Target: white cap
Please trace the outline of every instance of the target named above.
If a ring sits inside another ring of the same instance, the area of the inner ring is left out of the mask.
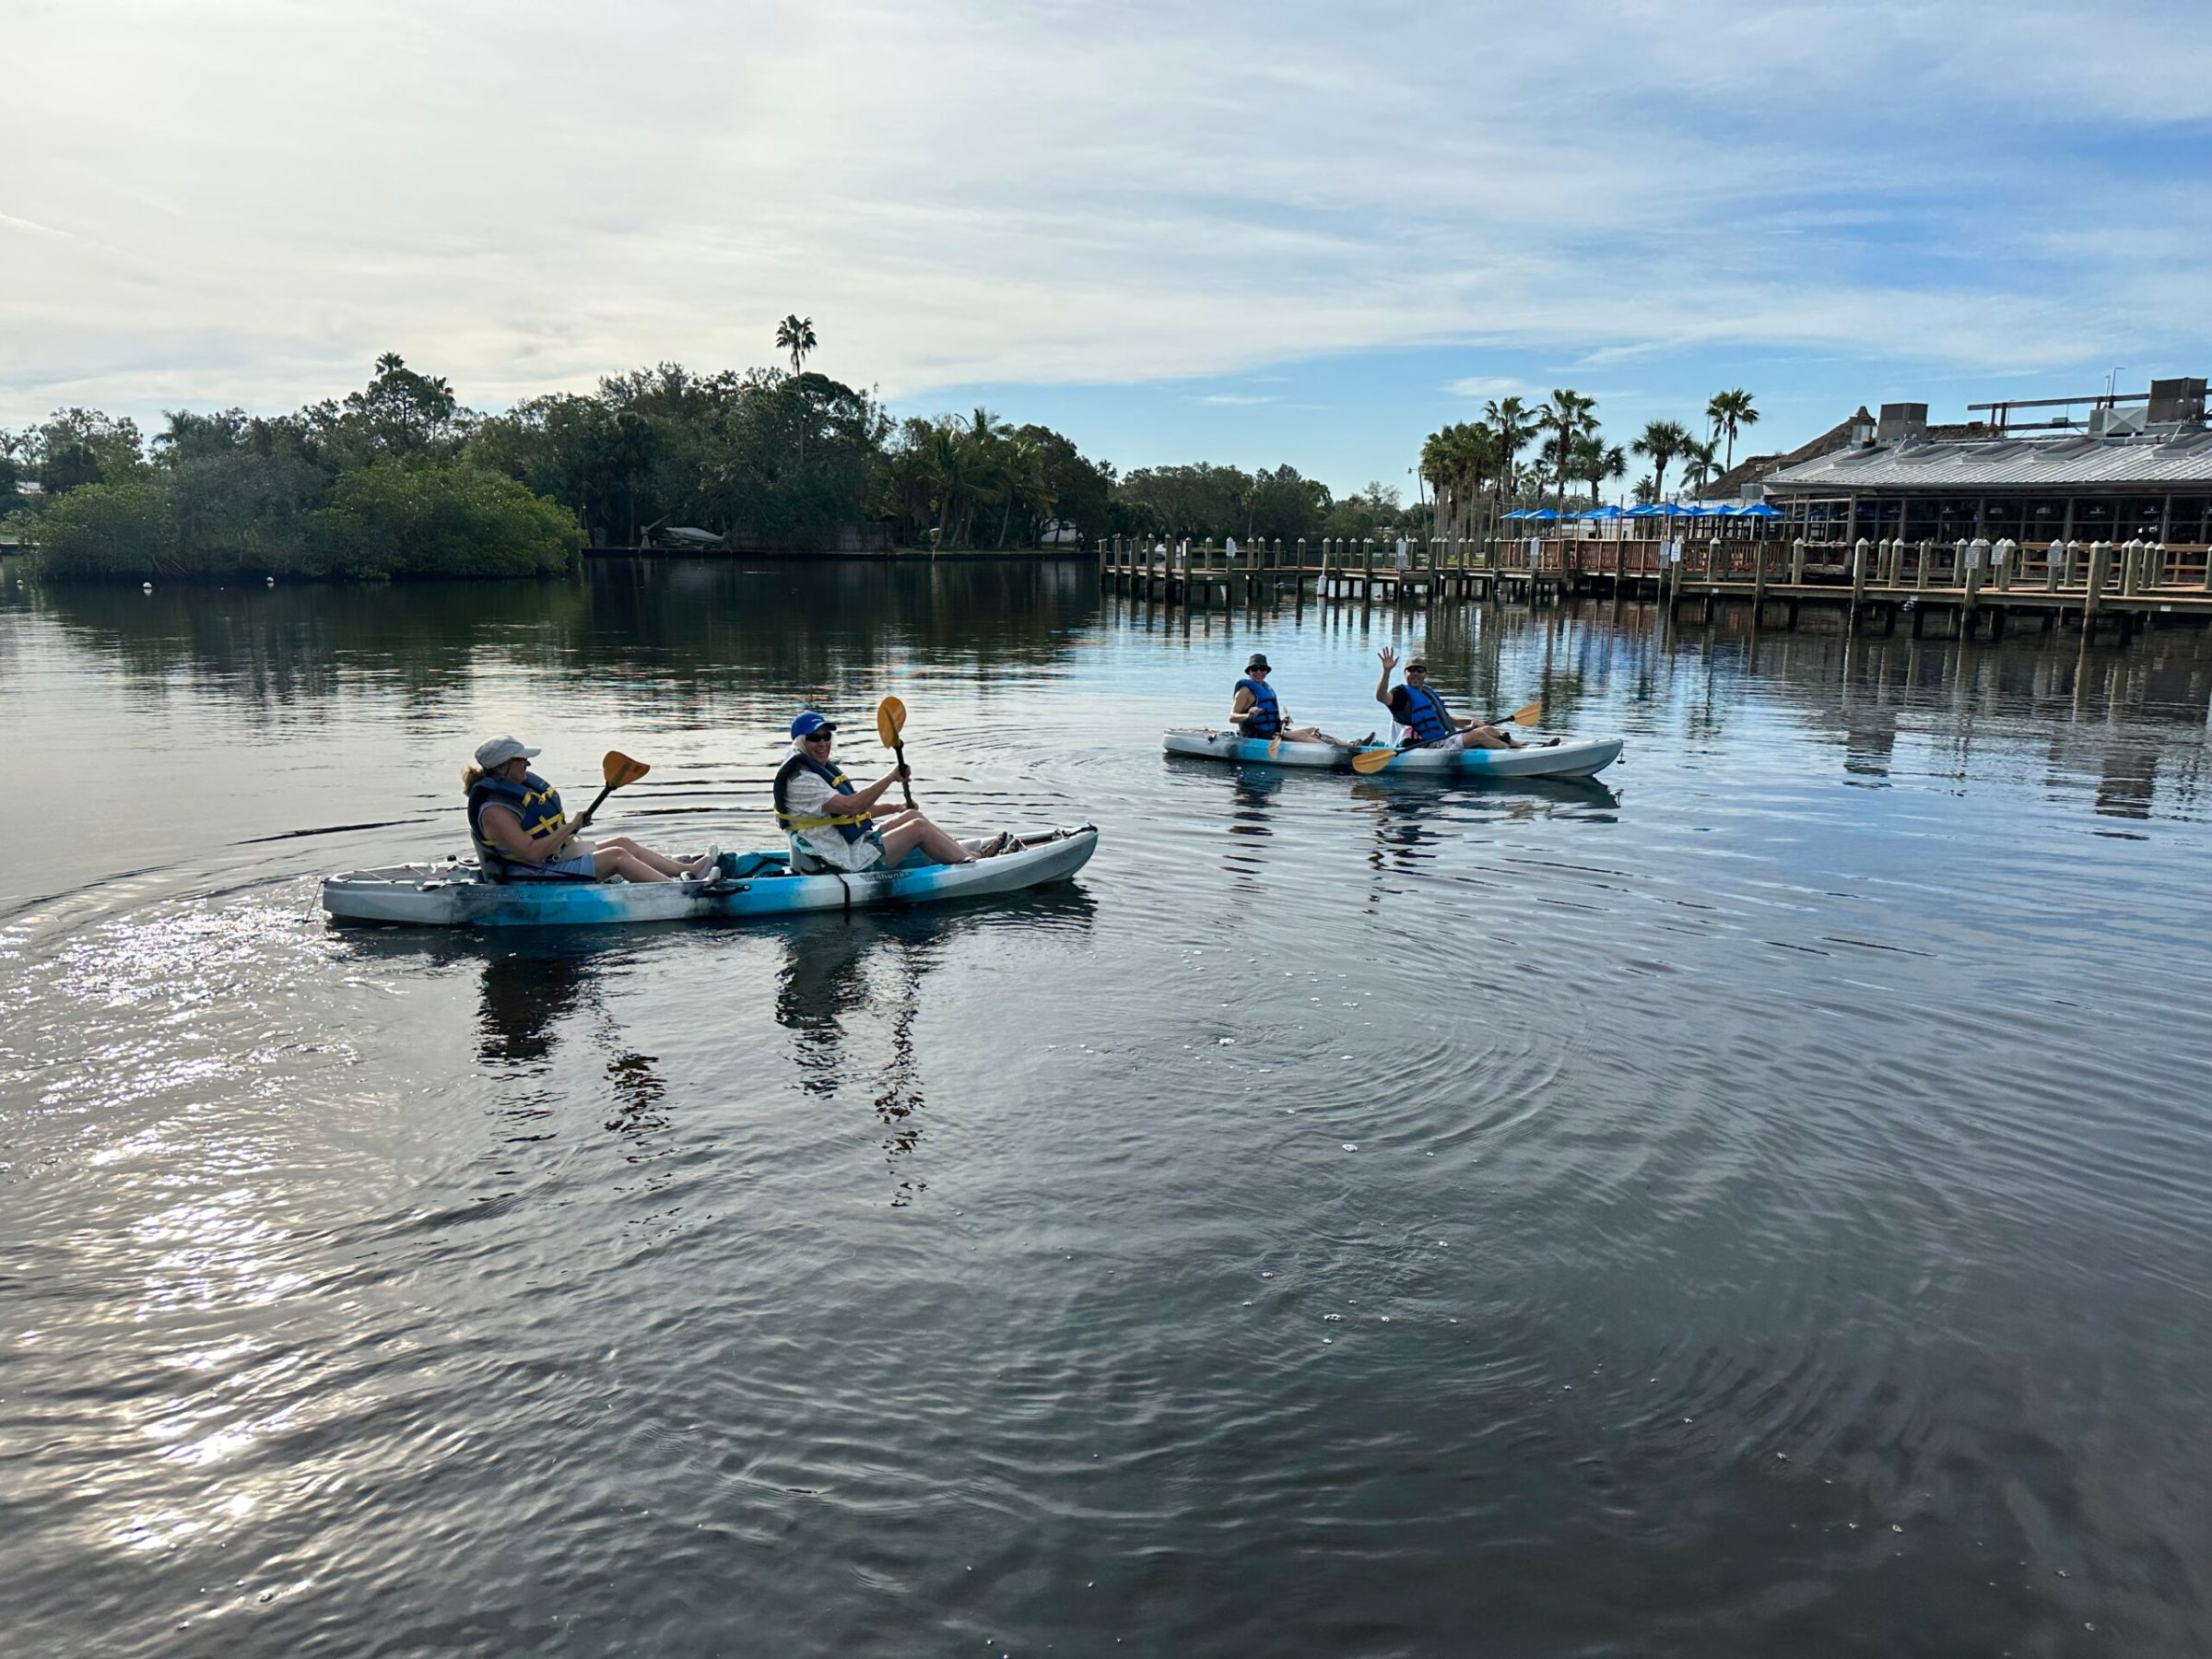
[[[535,758],[541,753],[541,749],[525,747],[517,737],[507,735],[486,742],[475,750],[475,759],[477,766],[488,771],[516,758]]]

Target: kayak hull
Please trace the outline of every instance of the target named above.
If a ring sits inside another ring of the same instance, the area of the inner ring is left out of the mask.
[[[1625,745],[1620,738],[1584,738],[1516,749],[1400,750],[1381,775],[1419,772],[1466,778],[1582,778],[1593,776],[1618,759]],[[1228,732],[1191,729],[1168,731],[1163,741],[1166,753],[1248,764],[1347,771],[1360,746],[1284,742],[1276,745],[1272,755],[1268,740],[1248,738]]]
[[[1025,833],[1021,849],[964,865],[921,865],[854,875],[794,875],[781,853],[747,855],[734,862],[744,874],[711,882],[631,883],[552,880],[493,883],[479,880],[474,862],[404,865],[332,876],[322,884],[322,906],[335,919],[350,922],[456,927],[570,926],[771,917],[818,912],[922,904],[996,896],[1066,878],[1082,869],[1096,848],[1097,830],[1088,826]]]

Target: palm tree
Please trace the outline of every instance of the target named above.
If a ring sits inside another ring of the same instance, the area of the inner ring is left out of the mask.
[[[963,447],[968,456],[967,487],[970,497],[959,538],[964,545],[971,540],[975,508],[982,500],[999,500],[1009,496],[1006,475],[1005,440],[1013,431],[1009,423],[982,406],[977,406],[966,423]]]
[[[1571,390],[1554,389],[1549,401],[1537,411],[1537,417],[1553,435],[1549,448],[1558,482],[1557,510],[1564,515],[1566,485],[1573,465],[1575,440],[1594,432],[1597,425],[1594,416],[1595,399]]]
[[[1714,441],[1711,440],[1691,440],[1683,449],[1685,486],[1693,489],[1700,488],[1722,470]]]
[[[1604,481],[1622,477],[1627,470],[1627,455],[1620,445],[1606,445],[1600,435],[1593,433],[1578,439],[1574,446],[1572,477],[1591,484],[1593,508],[1601,504]]]
[[[1733,469],[1733,445],[1740,428],[1754,424],[1760,418],[1750,394],[1740,387],[1715,394],[1709,403],[1707,412],[1716,438],[1725,435],[1726,452],[1723,465],[1724,473]]]
[[[956,421],[945,419],[932,429],[929,436],[924,466],[937,519],[935,547],[940,550],[948,547],[953,515],[974,481],[972,453]]]
[[[778,324],[775,340],[777,347],[790,354],[794,377],[800,373],[804,357],[815,349],[818,343],[811,318],[802,318],[793,312]]]
[[[1653,420],[1632,445],[1634,452],[1650,458],[1653,465],[1653,500],[1665,500],[1665,476],[1667,466],[1693,442],[1689,433],[1680,423],[1670,420]]]
[[[1540,428],[1518,394],[1487,401],[1484,419],[1491,434],[1490,466],[1497,491],[1492,524],[1502,508],[1503,495],[1512,488],[1519,455]]]

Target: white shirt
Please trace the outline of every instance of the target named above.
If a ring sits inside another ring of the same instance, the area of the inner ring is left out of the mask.
[[[874,866],[882,857],[881,848],[871,839],[849,842],[835,826],[823,826],[813,830],[791,830],[790,837],[794,851],[841,871],[856,872]],[[793,818],[824,817],[842,814],[829,805],[836,792],[830,783],[808,768],[796,769],[785,788],[786,809]]]

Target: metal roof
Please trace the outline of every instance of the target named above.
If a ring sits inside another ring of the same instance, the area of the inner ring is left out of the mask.
[[[2093,438],[2078,434],[1967,440],[1919,440],[1842,449],[1783,469],[1762,480],[1767,493],[1783,495],[1853,491],[1965,491],[2019,488],[2035,489],[2212,488],[2212,429],[2191,429],[2175,433]]]

